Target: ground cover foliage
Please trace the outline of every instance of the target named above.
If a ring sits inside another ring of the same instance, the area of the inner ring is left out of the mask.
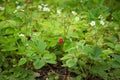
[[[34,80],[36,79],[41,80],[120,80],[120,0],[33,0],[1,0],[0,3],[0,80]]]

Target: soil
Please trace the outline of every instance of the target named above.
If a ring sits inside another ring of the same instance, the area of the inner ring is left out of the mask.
[[[54,76],[54,79],[57,80],[70,80],[71,77],[75,77],[78,76],[74,73],[67,70],[69,69],[67,67],[63,67],[62,68],[61,63],[57,63],[59,64],[52,65],[48,64],[48,65],[44,67],[39,70],[36,70],[34,71],[40,74],[40,76],[35,78],[37,79],[35,80],[47,80],[48,77],[48,80],[49,80],[50,76]]]
[[[40,74],[40,76],[35,78],[37,79],[35,80],[71,80],[71,78],[75,77],[79,76],[78,75],[74,73],[69,71],[67,67],[62,67],[62,63],[60,63],[53,65],[49,64],[46,66],[38,70],[36,70],[34,71]],[[104,80],[98,77],[90,77],[86,79],[81,79],[84,80]],[[54,78],[50,79],[50,77],[51,76]]]

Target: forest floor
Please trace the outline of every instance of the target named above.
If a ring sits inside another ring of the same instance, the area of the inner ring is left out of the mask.
[[[78,75],[72,72],[68,71],[68,68],[66,67],[62,67],[61,63],[57,63],[59,64],[52,65],[48,64],[48,65],[44,67],[39,70],[36,70],[34,71],[40,74],[40,76],[35,78],[37,79],[35,80],[46,80],[48,78],[50,78],[50,75],[52,77],[53,76],[55,80],[70,80],[71,77],[75,77]],[[49,79],[48,79],[48,80],[49,80]]]
[[[40,76],[35,78],[37,79],[35,80],[72,80],[70,79],[78,76],[76,73],[72,72],[69,71],[67,67],[62,67],[62,63],[60,63],[53,65],[49,64],[46,66],[38,70],[36,70],[34,71],[40,74]],[[103,79],[96,77],[89,77],[86,79],[85,78],[83,79],[82,80],[103,80]],[[75,78],[74,80],[76,80]]]

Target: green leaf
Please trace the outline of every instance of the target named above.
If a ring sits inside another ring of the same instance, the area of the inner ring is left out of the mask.
[[[118,78],[119,80],[120,76],[120,69],[116,69],[113,71],[113,75],[117,78],[116,79]]]
[[[120,63],[116,61],[113,61],[109,63],[112,68],[120,68]]]
[[[114,54],[113,56],[116,61],[120,63],[120,55],[116,55]]]
[[[6,29],[5,33],[8,34],[12,34],[16,31],[14,29],[9,27],[9,28]]]
[[[14,28],[16,26],[16,22],[13,20],[8,20],[0,22],[0,25],[3,27],[0,27],[0,30],[4,28],[10,27]]]
[[[114,52],[110,49],[106,49],[108,50],[103,50],[103,53],[107,55],[108,55]]]
[[[35,42],[38,48],[42,51],[44,51],[46,47],[47,46],[45,42],[41,40],[38,40]]]
[[[86,66],[86,62],[81,60],[79,60],[78,63],[80,66],[85,67]]]
[[[120,21],[120,10],[118,11],[114,11],[112,15],[113,17],[116,21]]]
[[[93,2],[98,3],[100,1],[98,0],[93,0]]]
[[[53,75],[50,75],[49,78],[49,80],[55,80]]]
[[[17,48],[10,45],[11,46],[6,46],[2,49],[0,50],[3,51],[15,51]]]
[[[43,56],[43,60],[44,59],[46,63],[55,64],[56,64],[56,60],[55,62],[56,58],[55,54],[46,54]]]
[[[114,48],[115,47],[113,43],[109,42],[105,43],[105,45],[111,48]]]
[[[62,60],[66,60],[71,58],[73,54],[65,54],[67,55],[63,55],[65,56],[60,59]]]
[[[102,52],[102,50],[97,46],[96,46],[92,49],[94,49],[94,53],[93,56],[95,57],[99,57],[99,56]]]
[[[94,53],[94,49],[88,46],[84,46],[84,50],[83,48],[84,53],[89,54],[87,55],[92,54]]]
[[[108,58],[109,55],[113,53],[114,52],[110,49],[106,49],[108,50],[103,50],[103,53],[101,55],[102,58],[104,59]]]
[[[35,69],[39,69],[43,67],[44,65],[45,67],[45,61],[43,59],[39,60],[41,59],[37,59],[37,60],[33,62],[34,67]]]
[[[47,46],[45,42],[41,40],[37,40],[35,39],[31,41],[29,42],[31,43],[29,43],[31,47],[32,50],[38,52],[42,52],[43,53],[46,47]]]
[[[27,62],[26,58],[21,58],[19,61],[18,66],[20,66],[26,63]]]
[[[77,63],[77,58],[73,59],[68,59],[66,62],[66,66],[71,67],[75,66]]]
[[[116,44],[118,45],[115,45],[115,50],[119,52],[120,52],[120,44]]]
[[[90,71],[92,74],[97,75],[103,78],[105,79],[103,80],[106,80],[108,75],[108,74],[104,71],[109,69],[107,68],[109,68],[107,64],[102,64],[98,63],[97,65],[91,66]]]
[[[98,61],[96,60],[100,60],[101,56],[100,58],[100,53],[101,55],[102,51],[98,46],[94,46],[96,47],[93,47],[93,52],[89,57],[93,60]]]
[[[66,43],[64,43],[63,48],[63,50],[67,52],[73,50],[71,49],[75,49],[76,43],[74,42],[66,41]]]

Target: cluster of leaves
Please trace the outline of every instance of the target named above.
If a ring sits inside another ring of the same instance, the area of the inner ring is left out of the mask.
[[[0,80],[34,80],[35,75],[33,75],[34,73],[32,70],[41,68],[50,64],[57,64],[57,62],[62,62],[64,67],[69,67],[70,71],[75,72],[78,76],[72,79],[78,80],[87,79],[91,77],[98,77],[105,80],[116,79],[120,79],[120,31],[119,33],[120,27],[120,11],[116,9],[120,6],[117,6],[110,11],[112,5],[104,6],[105,2],[104,0],[67,0],[61,0],[59,3],[59,0],[54,0],[53,2],[50,0],[43,1],[35,0],[37,1],[25,0],[19,0],[15,2],[14,0],[9,0],[5,1],[3,0],[2,4],[5,8],[5,10],[0,12],[0,69]],[[46,8],[46,12],[37,7],[42,4],[41,8],[42,7]],[[61,9],[61,13],[57,14],[57,9]],[[93,21],[96,23],[92,26],[89,22]],[[77,13],[72,15],[71,11],[75,11]],[[105,23],[103,24],[100,23],[101,19]],[[47,3],[50,5],[46,5],[41,3],[43,3]],[[113,2],[119,4],[117,2],[113,0]],[[20,8],[17,8],[19,4]],[[102,17],[98,16],[102,15]],[[50,10],[49,12],[48,7]]]

